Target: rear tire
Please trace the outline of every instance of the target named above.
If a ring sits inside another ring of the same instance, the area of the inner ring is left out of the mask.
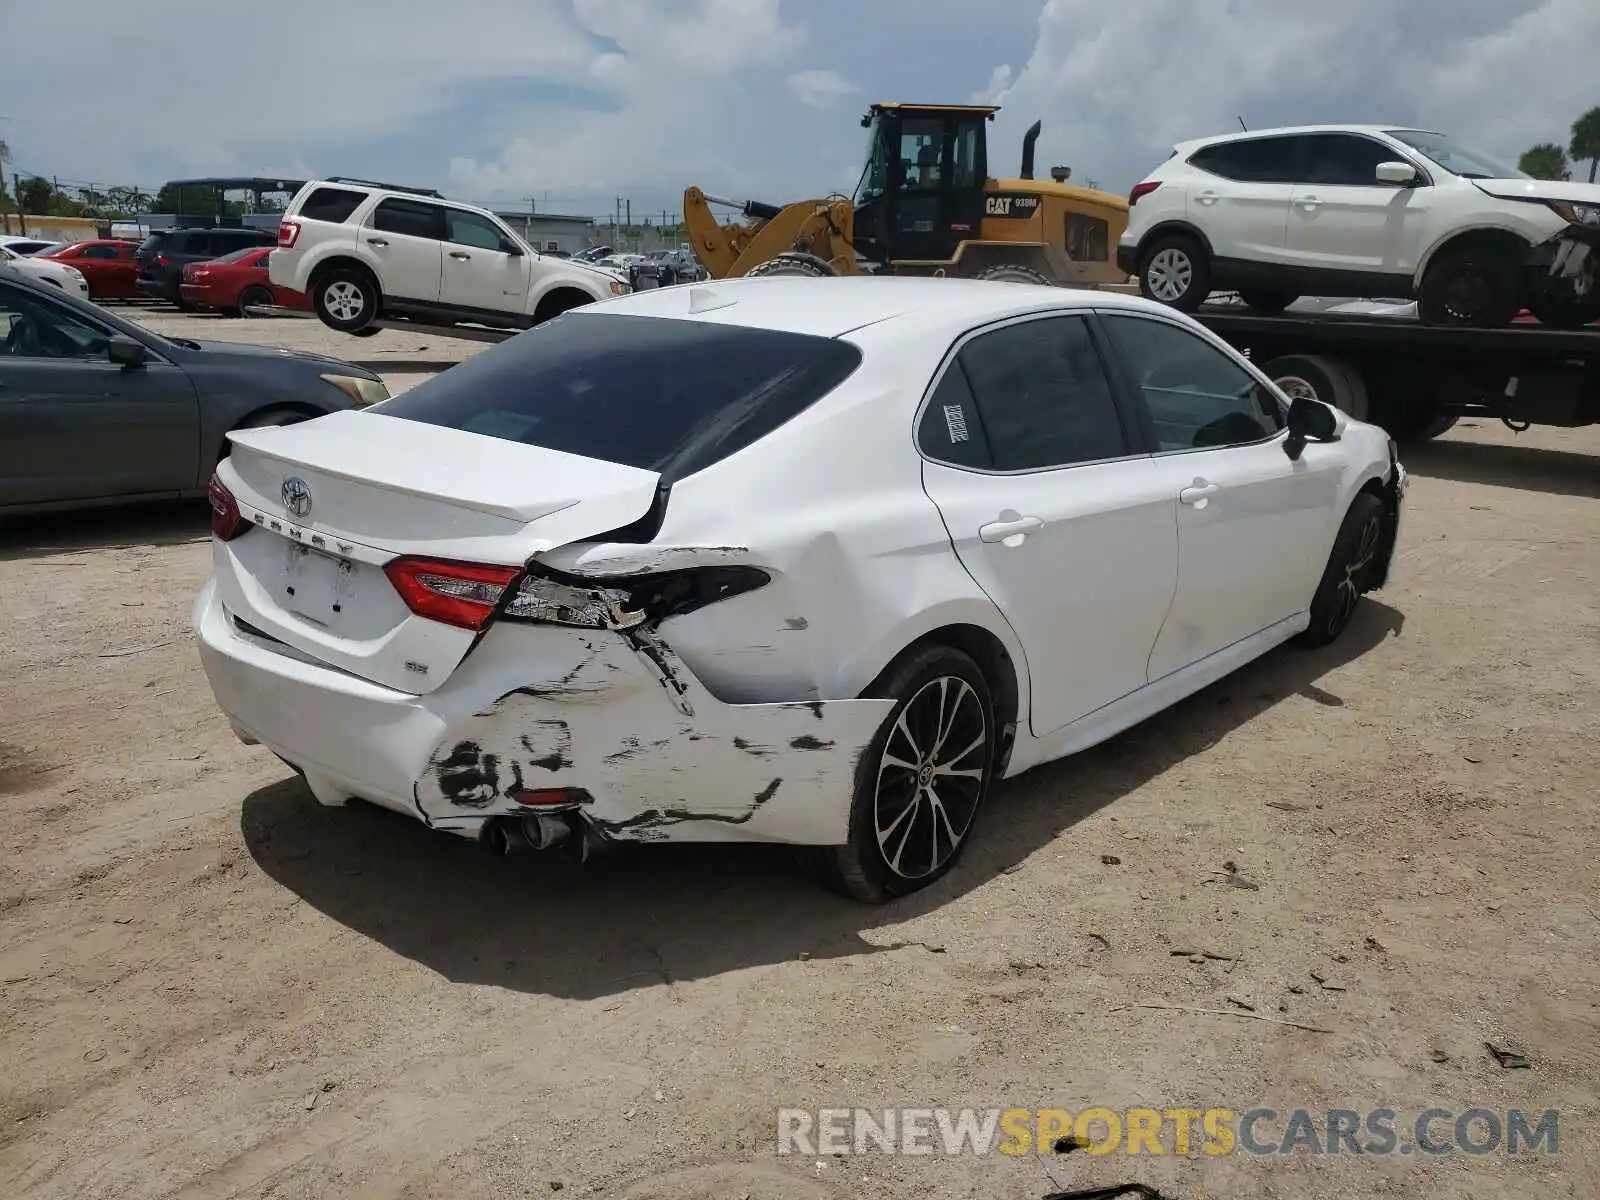
[[[353,333],[366,328],[376,319],[382,303],[381,292],[374,278],[365,270],[344,266],[338,266],[318,276],[311,289],[313,305],[319,319],[328,327],[343,333]]]
[[[1547,293],[1529,299],[1527,307],[1541,325],[1556,329],[1582,329],[1600,320],[1600,295],[1581,298],[1551,295]]]
[[[1310,606],[1311,624],[1297,639],[1300,644],[1311,647],[1325,646],[1336,640],[1348,626],[1361,597],[1372,585],[1384,547],[1386,515],[1383,503],[1369,492],[1361,492],[1353,501],[1336,537],[1326,568]]]
[[[1469,244],[1440,251],[1425,273],[1418,296],[1418,314],[1423,323],[1438,326],[1501,328],[1511,324],[1520,310],[1519,287],[1519,265],[1511,255],[1494,244]]]
[[[1208,254],[1197,238],[1186,234],[1175,233],[1163,235],[1153,240],[1139,256],[1138,283],[1142,296],[1185,312],[1194,312],[1204,303],[1211,290],[1211,268]]]
[[[272,292],[267,288],[257,285],[244,288],[239,297],[237,315],[244,316],[250,315],[246,310],[251,307],[270,306],[274,304],[275,298]]]
[[[972,277],[979,280],[1020,283],[1047,286],[1055,286],[1051,279],[1035,269],[1018,264],[999,264],[982,270]]]
[[[1298,295],[1285,292],[1252,290],[1239,292],[1241,300],[1252,310],[1263,315],[1278,315],[1300,298]]]
[[[933,884],[953,867],[970,840],[998,762],[998,733],[990,687],[970,656],[946,646],[930,645],[908,653],[887,668],[862,695],[898,701],[859,760],[846,845],[808,849],[803,855],[814,874],[833,890],[866,904],[881,904]]]
[[[1364,381],[1356,371],[1338,359],[1319,355],[1286,355],[1266,362],[1261,369],[1291,400],[1300,397],[1316,400],[1336,408],[1355,420],[1366,421],[1371,410]]]

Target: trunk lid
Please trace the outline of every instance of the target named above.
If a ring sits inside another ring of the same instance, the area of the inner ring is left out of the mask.
[[[1588,204],[1600,204],[1600,185],[1573,181],[1555,181],[1534,179],[1503,178],[1499,179],[1472,179],[1472,183],[1488,194],[1499,198],[1534,201],[1554,200]]]
[[[327,664],[380,684],[414,693],[432,691],[447,679],[472,645],[475,633],[412,614],[383,571],[384,564],[402,555],[517,567],[544,550],[603,534],[644,517],[656,498],[657,473],[474,433],[369,412],[343,411],[292,426],[236,431],[218,473],[255,529],[232,541],[213,543],[219,596],[246,636],[268,639],[281,652]]]

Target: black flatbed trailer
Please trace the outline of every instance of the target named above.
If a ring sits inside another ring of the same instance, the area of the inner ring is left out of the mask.
[[[1242,306],[1210,305],[1194,314],[1199,321],[1247,355],[1290,392],[1303,392],[1386,428],[1398,440],[1420,440],[1439,435],[1463,415],[1499,419],[1518,429],[1535,424],[1571,427],[1600,423],[1600,327],[1561,331],[1525,323],[1494,330],[1429,326],[1409,317],[1332,312],[1289,312],[1273,316],[1257,315]]]

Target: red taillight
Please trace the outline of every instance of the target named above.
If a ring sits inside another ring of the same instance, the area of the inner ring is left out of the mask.
[[[208,488],[208,499],[212,508],[211,526],[212,534],[222,541],[230,541],[246,532],[251,526],[240,513],[235,497],[215,473],[211,478]]]
[[[472,630],[480,629],[503,597],[506,587],[521,574],[521,568],[455,562],[420,558],[398,558],[385,565],[384,571],[409,609],[415,614],[457,627]]]
[[[154,260],[154,264],[158,266],[165,266],[169,265],[169,260],[167,256],[163,254],[157,254]]]
[[[293,247],[300,231],[300,223],[293,221],[285,220],[280,223],[277,241],[278,246],[286,248]]]
[[[1146,181],[1135,185],[1129,195],[1128,202],[1130,207],[1136,204],[1140,198],[1156,190],[1161,186],[1159,181]]]

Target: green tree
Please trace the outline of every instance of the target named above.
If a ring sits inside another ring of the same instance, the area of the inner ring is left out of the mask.
[[[1590,160],[1589,183],[1595,182],[1597,169],[1600,164],[1600,105],[1584,113],[1572,125],[1569,152],[1574,161]]]
[[[18,181],[16,188],[18,200],[24,212],[40,215],[51,215],[54,211],[55,189],[49,180],[36,176],[30,176]]]
[[[1571,178],[1570,166],[1566,151],[1556,143],[1539,143],[1525,150],[1519,160],[1519,169],[1536,179],[1565,181]]]

